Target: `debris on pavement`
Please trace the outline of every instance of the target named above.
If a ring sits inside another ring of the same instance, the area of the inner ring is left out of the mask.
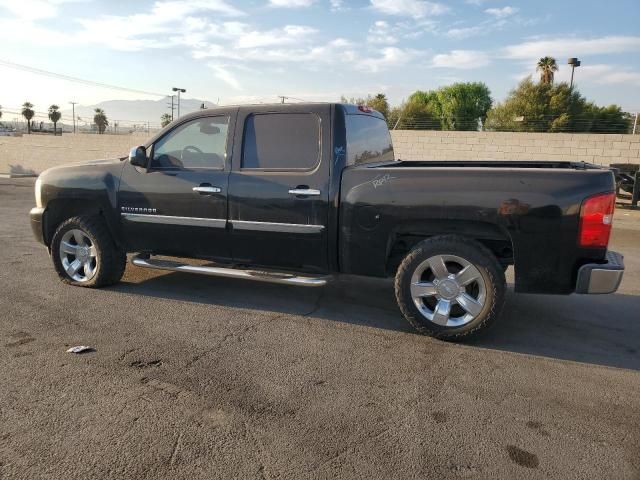
[[[96,350],[92,347],[90,346],[75,346],[66,350],[67,353],[72,353],[79,354],[89,352],[93,352]]]

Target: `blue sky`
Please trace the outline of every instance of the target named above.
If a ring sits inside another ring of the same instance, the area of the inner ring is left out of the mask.
[[[618,103],[631,112],[640,110],[640,0],[587,1],[557,0],[518,1],[510,0],[465,0],[434,2],[416,0],[257,0],[242,2],[216,0],[102,1],[82,0],[0,0],[0,59],[58,73],[152,92],[167,93],[173,85],[188,89],[186,96],[224,103],[276,100],[276,94],[307,100],[338,100],[341,94],[358,97],[383,91],[395,105],[416,89],[430,89],[457,81],[484,81],[498,101],[526,75],[535,73],[535,61],[542,55],[556,56],[560,67],[557,79],[567,80],[571,71],[565,63],[568,56],[580,57],[583,66],[576,71],[576,82],[582,93],[599,104]],[[71,99],[88,104],[110,99],[159,98],[93,87],[45,77],[0,65],[0,104],[13,108],[28,99],[38,105],[65,104]]]

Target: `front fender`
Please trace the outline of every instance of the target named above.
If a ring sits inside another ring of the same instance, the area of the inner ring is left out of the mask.
[[[45,244],[49,245],[56,228],[63,221],[74,216],[89,214],[98,214],[102,215],[116,243],[120,244],[120,235],[119,216],[117,212],[117,196],[123,164],[120,160],[56,167],[45,171],[39,176],[41,205],[38,206],[43,208],[42,220],[43,238]]]

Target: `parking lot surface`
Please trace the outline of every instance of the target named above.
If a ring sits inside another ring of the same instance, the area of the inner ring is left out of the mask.
[[[542,296],[509,294],[501,321],[486,337],[462,346],[414,335],[397,310],[390,281],[344,278],[323,289],[306,289],[146,270],[129,266],[121,284],[98,291],[67,286],[58,281],[45,249],[32,238],[27,214],[33,203],[33,179],[0,181],[0,479],[123,478],[146,479],[313,478],[604,478],[609,479],[640,478],[640,212],[618,210],[611,247],[624,254],[627,271],[618,294],[602,296]],[[79,355],[64,353],[70,345],[91,345],[96,351]]]

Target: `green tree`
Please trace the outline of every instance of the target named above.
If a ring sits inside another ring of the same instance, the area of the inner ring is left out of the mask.
[[[342,94],[340,102],[344,104],[349,104],[361,106],[366,104],[366,98],[358,97],[346,97]]]
[[[479,122],[484,123],[488,112],[492,105],[492,101],[489,88],[483,83],[479,82],[469,82],[467,83],[455,83],[449,86],[439,88],[435,93],[437,100],[434,107],[436,112],[440,115],[443,130],[448,130],[471,131],[478,130]]]
[[[94,123],[96,126],[99,134],[103,134],[109,124],[107,117],[103,109],[97,108],[94,111]]]
[[[379,112],[387,119],[389,115],[389,109],[390,109],[388,101],[386,95],[382,93],[379,93],[372,97],[371,96],[367,97],[366,105],[370,107]]]
[[[440,119],[434,115],[429,104],[426,104],[414,98],[410,97],[408,101],[404,103],[399,107],[395,108],[390,112],[388,122],[390,128],[405,129],[436,130],[440,130],[441,126]]]
[[[31,103],[27,101],[22,106],[21,115],[26,119],[27,123],[28,132],[30,135],[31,131],[31,119],[34,117],[35,113],[33,109],[34,105]]]
[[[61,114],[59,110],[59,106],[58,106],[54,104],[49,107],[48,114],[49,119],[53,122],[54,126],[54,135],[56,134],[57,128],[57,123],[60,119],[61,118]]]
[[[0,120],[2,117],[2,107],[0,104]]]
[[[484,123],[488,111],[491,107],[492,101],[489,88],[483,83],[475,82],[457,83],[434,90],[428,91],[417,91],[412,94],[404,107],[408,110],[405,116],[410,117],[409,113],[421,111],[423,116],[427,115],[439,121],[439,126],[432,124],[422,128],[449,130],[477,130],[480,122]]]
[[[166,113],[165,113],[161,116],[160,121],[161,119],[161,127],[164,127],[168,125],[172,121],[171,116],[170,114]]]
[[[374,96],[368,94],[366,98],[360,97],[349,97],[341,96],[341,103],[362,106],[367,106],[381,113],[386,118],[388,118],[390,109],[388,101],[385,94],[379,93]]]
[[[530,76],[519,84],[508,96],[506,100],[489,111],[486,124],[487,129],[498,131],[534,132],[582,132],[605,133],[627,133],[630,125],[628,116],[617,106],[600,107],[586,100],[575,87],[571,90],[565,81],[556,85],[548,83],[534,83]]]
[[[536,71],[539,71],[541,76],[540,79],[541,83],[548,84],[552,84],[554,80],[554,73],[559,70],[555,58],[548,56],[540,58],[537,64]]]

